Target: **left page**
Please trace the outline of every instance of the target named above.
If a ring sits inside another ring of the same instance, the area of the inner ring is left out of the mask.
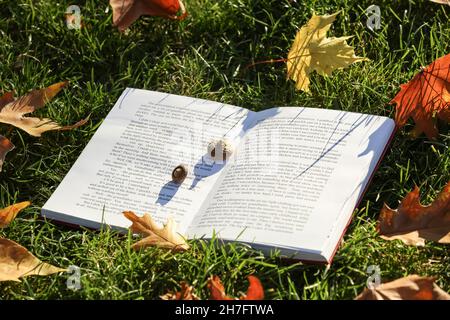
[[[224,164],[209,165],[203,159],[206,154],[206,146],[210,140],[225,137],[235,144],[239,143],[245,126],[252,121],[253,112],[242,108],[211,101],[150,91],[127,88],[117,102],[64,179],[42,209],[42,214],[49,218],[73,224],[78,224],[97,229],[103,223],[119,228],[126,228],[131,224],[121,213],[130,210],[139,215],[148,212],[157,222],[165,222],[170,215],[180,224],[180,232],[183,232],[206,198],[222,171]],[[185,164],[189,171],[187,178],[180,186],[170,180],[172,171],[178,164]]]

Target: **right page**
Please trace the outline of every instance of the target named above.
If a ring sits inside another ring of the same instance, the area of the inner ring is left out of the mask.
[[[210,198],[203,206],[188,230],[189,236],[210,238],[215,231],[221,239],[247,242],[262,246],[286,248],[300,258],[315,260],[329,260],[355,207],[365,188],[395,128],[394,120],[384,117],[323,109],[286,107],[266,110],[256,114],[256,124],[247,131],[235,155],[230,162]]]

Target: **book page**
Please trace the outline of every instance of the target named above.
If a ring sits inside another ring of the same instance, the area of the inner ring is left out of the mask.
[[[274,246],[300,249],[309,252],[321,253],[325,248],[343,214],[349,218],[394,129],[394,122],[389,118],[331,110],[304,108],[277,108],[258,113],[256,117],[258,124],[248,131],[237,154],[218,183],[210,199],[195,218],[188,231],[191,236],[202,236],[211,237],[213,228],[221,238]]]
[[[198,210],[221,173],[224,165],[205,163],[202,158],[206,154],[208,140],[224,136],[235,144],[239,144],[242,134],[242,128],[250,123],[253,112],[241,108],[210,101],[149,91],[133,89],[126,89],[69,172],[42,209],[44,215],[54,219],[95,228],[102,222],[117,227],[128,227],[131,223],[123,217],[122,212],[130,210],[139,215],[148,212],[157,222],[165,222],[170,215],[181,225],[180,232],[186,226]],[[171,181],[172,170],[179,164],[185,164],[189,171],[188,176],[182,184],[177,184]]]

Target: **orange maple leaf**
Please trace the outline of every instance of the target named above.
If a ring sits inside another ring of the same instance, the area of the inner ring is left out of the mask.
[[[120,31],[124,31],[135,21],[141,16],[144,15],[159,16],[170,19],[181,20],[188,16],[183,3],[181,0],[110,0],[110,4],[113,10],[113,22],[114,26],[117,26]],[[181,10],[182,14],[178,17],[177,14]]]
[[[249,286],[246,294],[238,300],[260,300],[264,299],[264,290],[262,285],[260,281],[257,277],[253,276],[248,276]],[[214,275],[208,281],[208,287],[210,290],[211,296],[211,300],[236,300],[236,299],[229,297],[225,292],[223,284],[218,276]]]
[[[420,245],[424,245],[426,240],[436,241],[442,243],[450,243],[450,180],[431,205],[427,206],[423,206],[420,202],[420,194],[418,186],[411,192],[407,194],[400,204],[397,210],[393,210],[385,204],[380,214],[377,229],[382,238],[386,240],[393,240],[397,239],[402,240],[405,244]]]
[[[428,138],[433,139],[437,137],[438,133],[436,125],[436,119],[441,119],[450,123],[450,53],[436,60],[425,68],[421,68],[421,70],[410,82],[400,85],[401,89],[389,104],[396,104],[396,112],[395,121],[398,127],[403,127],[411,116],[416,124],[412,132],[412,136],[416,137],[424,131]]]

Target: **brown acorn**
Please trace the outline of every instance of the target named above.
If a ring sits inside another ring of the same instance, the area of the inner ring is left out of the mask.
[[[181,164],[182,165],[178,165],[172,172],[172,181],[176,183],[181,184],[185,179],[187,177],[188,171],[187,167],[185,165]]]

